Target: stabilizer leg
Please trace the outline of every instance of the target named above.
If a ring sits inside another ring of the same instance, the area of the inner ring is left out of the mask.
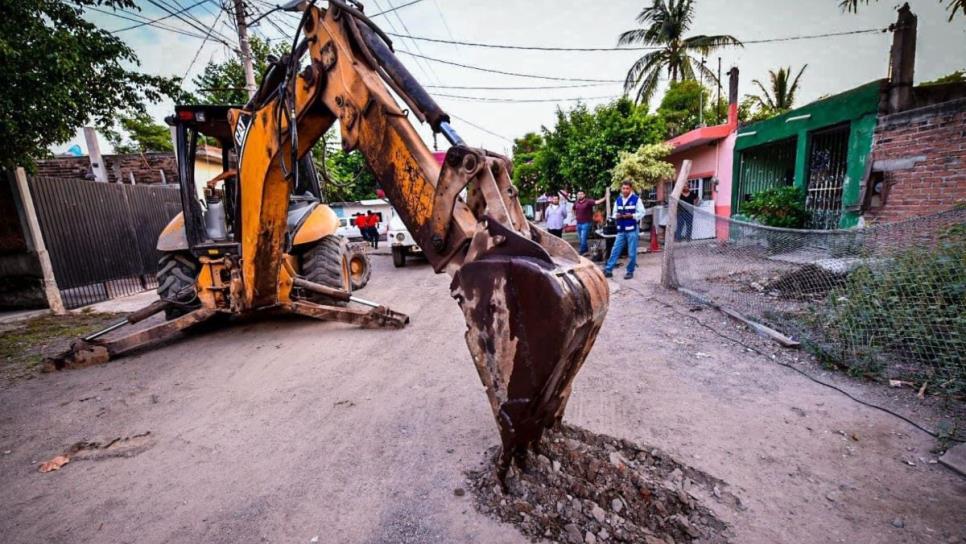
[[[209,319],[218,313],[216,309],[200,308],[177,318],[133,333],[117,339],[105,341],[94,339],[76,339],[69,350],[44,360],[44,368],[50,370],[61,370],[67,368],[78,368],[106,362],[125,353],[170,339],[185,330]]]

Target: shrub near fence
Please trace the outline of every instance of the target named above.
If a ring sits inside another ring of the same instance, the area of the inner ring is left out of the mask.
[[[679,286],[711,302],[729,308],[796,339],[825,362],[847,368],[851,373],[929,383],[931,389],[958,396],[966,394],[966,209],[960,208],[935,215],[859,229],[828,231],[798,230],[768,227],[720,217],[708,218],[716,222],[717,238],[675,243],[673,257]],[[682,203],[698,217],[709,213]]]

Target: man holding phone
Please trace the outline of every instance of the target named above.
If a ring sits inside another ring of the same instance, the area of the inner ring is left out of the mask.
[[[617,228],[617,233],[611,254],[604,270],[605,277],[610,278],[619,257],[626,245],[629,259],[624,279],[632,279],[636,267],[638,240],[638,231],[639,223],[645,212],[644,207],[638,195],[634,193],[631,180],[624,180],[621,185],[621,193],[616,199],[613,214]]]

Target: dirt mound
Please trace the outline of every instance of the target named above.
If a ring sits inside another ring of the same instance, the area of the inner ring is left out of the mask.
[[[566,425],[545,434],[538,454],[529,454],[525,471],[513,467],[507,477],[507,493],[502,492],[495,474],[496,447],[482,470],[467,473],[479,511],[514,525],[533,540],[546,539],[567,543],[628,542],[652,544],[669,544],[698,541],[712,543],[728,543],[727,526],[701,503],[715,501],[732,508],[741,508],[738,498],[724,490],[725,483],[676,461],[656,449],[643,448],[622,440]]]

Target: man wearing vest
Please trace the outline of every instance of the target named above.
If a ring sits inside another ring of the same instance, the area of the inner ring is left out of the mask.
[[[613,214],[616,223],[617,233],[610,257],[604,269],[605,277],[612,277],[612,271],[626,245],[629,258],[624,279],[632,279],[636,267],[638,240],[638,226],[645,213],[644,207],[638,195],[634,193],[631,181],[625,180],[621,186],[621,193],[616,199]]]

